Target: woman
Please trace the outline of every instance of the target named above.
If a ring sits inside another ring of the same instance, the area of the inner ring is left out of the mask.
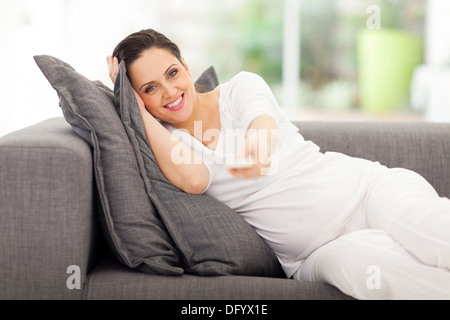
[[[107,59],[111,79],[115,81],[119,62],[125,60],[128,76],[136,95],[153,152],[162,171],[169,181],[186,192],[195,194],[206,193],[222,201],[232,208],[254,227],[276,254],[288,278],[325,282],[335,286],[345,293],[359,299],[450,298],[450,200],[439,196],[429,183],[416,173],[403,169],[389,169],[377,163],[336,153],[321,153],[318,146],[304,139],[279,107],[269,87],[262,78],[252,73],[242,72],[210,92],[202,95],[196,91],[189,69],[177,46],[163,35],[153,30],[143,30],[126,37]]]

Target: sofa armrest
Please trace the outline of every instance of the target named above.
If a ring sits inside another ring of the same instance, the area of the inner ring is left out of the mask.
[[[72,276],[70,283],[77,284],[77,274],[82,288],[85,281],[98,231],[94,212],[92,158],[90,147],[75,134],[62,117],[48,120],[0,138],[0,299],[72,299],[81,298],[82,290],[68,289],[67,280]],[[73,265],[80,267],[80,272],[74,272],[67,268]]]
[[[410,122],[397,123],[393,122],[296,122],[303,137],[316,143],[320,147],[322,152],[330,151],[341,152],[353,156],[379,162],[388,167],[399,167],[412,170],[420,174],[431,183],[440,195],[444,197],[450,197],[450,123]]]

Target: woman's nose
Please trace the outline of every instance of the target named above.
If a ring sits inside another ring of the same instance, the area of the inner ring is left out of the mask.
[[[175,96],[177,93],[177,89],[173,86],[166,86],[165,88],[165,92],[164,97],[167,99],[176,98]]]

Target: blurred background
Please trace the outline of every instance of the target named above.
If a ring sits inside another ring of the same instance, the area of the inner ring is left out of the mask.
[[[269,83],[281,106],[292,120],[315,121],[417,121],[450,122],[450,38],[446,35],[450,27],[450,1],[434,0],[169,0],[0,0],[0,136],[51,117],[62,116],[56,94],[34,62],[33,55],[48,54],[65,61],[90,80],[99,80],[112,87],[107,70],[106,59],[117,43],[130,33],[147,28],[153,28],[165,34],[179,46],[195,78],[211,65],[215,67],[221,83],[242,70],[258,73]]]

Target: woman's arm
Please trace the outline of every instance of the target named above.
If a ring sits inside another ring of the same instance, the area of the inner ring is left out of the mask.
[[[185,192],[193,194],[201,194],[206,188],[209,182],[209,170],[203,162],[200,156],[196,154],[193,150],[178,139],[170,132],[146,110],[144,104],[139,103],[148,139],[157,162],[164,176],[174,185]]]
[[[145,105],[138,93],[133,89],[137,100],[146,130],[146,134],[156,160],[163,174],[172,184],[185,192],[193,194],[200,194],[205,190],[209,182],[209,170],[198,155],[189,147],[182,142],[170,132],[146,110]],[[119,67],[117,59],[108,55],[107,60],[109,70],[109,74],[112,81],[115,82]]]
[[[278,145],[278,139],[279,133],[278,126],[272,116],[268,115],[262,115],[255,118],[250,124],[246,132],[245,151],[245,158],[250,156],[254,163],[253,167],[242,169],[230,169],[230,172],[234,175],[241,178],[252,178],[266,175],[270,169],[271,163],[271,155]]]

